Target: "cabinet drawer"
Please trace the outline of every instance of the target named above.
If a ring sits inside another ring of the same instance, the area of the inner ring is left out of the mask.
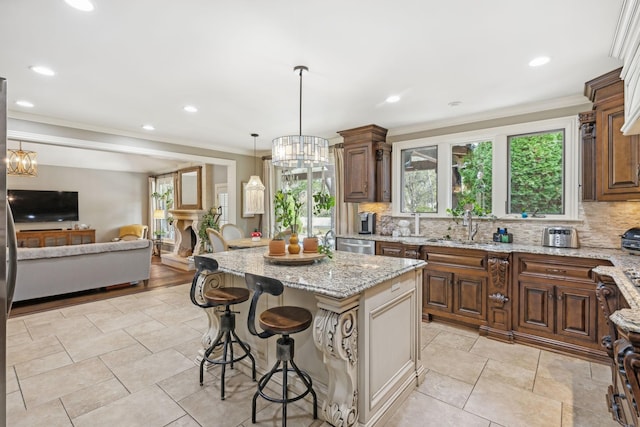
[[[449,264],[466,267],[475,268],[486,270],[487,266],[486,260],[487,258],[485,254],[479,255],[469,253],[462,255],[457,254],[439,253],[427,252],[425,258],[428,263],[436,263]]]
[[[593,271],[593,265],[587,265],[566,264],[556,263],[551,263],[538,260],[520,259],[520,274],[530,276],[534,276],[564,280],[574,280],[592,282],[594,281]]]

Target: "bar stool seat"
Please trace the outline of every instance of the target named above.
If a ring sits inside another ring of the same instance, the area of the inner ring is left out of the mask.
[[[235,363],[247,357],[252,361],[252,375],[254,382],[256,378],[255,358],[251,353],[249,345],[241,340],[235,332],[235,312],[231,311],[230,306],[247,301],[250,295],[250,290],[243,288],[216,288],[207,290],[202,296],[206,304],[199,303],[194,296],[197,282],[201,277],[217,270],[218,266],[217,262],[211,258],[197,256],[193,258],[197,270],[192,283],[191,294],[191,299],[193,303],[203,308],[224,307],[224,311],[220,318],[219,330],[215,339],[205,352],[200,365],[200,385],[203,386],[204,374],[204,366],[206,362],[216,365],[221,365],[221,400],[225,400],[225,380],[226,366],[229,365],[233,369]],[[209,357],[218,347],[222,347],[222,356],[216,360]],[[237,357],[234,357],[234,344],[239,346],[243,353]]]
[[[312,384],[312,380],[309,374],[299,369],[294,360],[294,340],[289,335],[306,330],[311,325],[313,317],[310,311],[301,307],[289,306],[282,306],[270,308],[261,312],[258,321],[263,331],[259,332],[256,329],[256,310],[258,301],[263,292],[276,296],[283,293],[284,285],[277,279],[245,273],[245,281],[248,288],[254,291],[249,312],[247,325],[250,333],[263,339],[279,334],[276,344],[277,361],[270,370],[258,382],[258,388],[252,399],[252,423],[256,423],[256,410],[257,398],[261,397],[271,402],[282,404],[282,426],[286,427],[287,419],[287,405],[304,398],[307,394],[311,394],[313,403],[313,418],[317,420],[317,397]],[[265,388],[275,373],[282,373],[282,393],[278,396],[269,395]],[[288,387],[288,378],[290,374],[295,374],[300,380],[304,386],[304,391],[291,397]]]

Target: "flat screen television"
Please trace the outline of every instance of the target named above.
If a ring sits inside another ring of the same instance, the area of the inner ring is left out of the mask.
[[[13,214],[14,222],[21,223],[58,222],[79,220],[78,202],[78,192],[68,191],[14,190],[8,190],[7,193],[9,203]]]

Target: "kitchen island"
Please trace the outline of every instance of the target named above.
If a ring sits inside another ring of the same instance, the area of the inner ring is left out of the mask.
[[[293,336],[296,341],[296,358],[299,366],[310,374],[321,404],[320,413],[323,419],[334,426],[371,426],[383,424],[426,375],[420,357],[420,331],[422,288],[422,268],[427,264],[420,260],[380,257],[339,252],[335,252],[332,259],[326,258],[309,265],[281,265],[265,259],[265,247],[245,250],[202,255],[216,259],[219,265],[219,271],[198,279],[195,291],[196,298],[202,301],[202,294],[212,287],[245,287],[244,274],[249,273],[276,278],[283,282],[285,289],[283,295],[263,297],[257,312],[274,306],[289,305],[305,307],[315,314],[312,328]],[[258,371],[264,373],[275,361],[275,338],[263,340],[249,334],[244,320],[248,311],[249,301],[234,307],[240,314],[236,326],[237,333],[249,343],[256,359]],[[218,313],[212,309],[206,309],[210,326],[203,339],[203,349],[208,347],[218,331]]]

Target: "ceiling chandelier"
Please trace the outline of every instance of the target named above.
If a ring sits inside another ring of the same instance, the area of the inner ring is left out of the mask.
[[[282,136],[272,140],[272,162],[274,166],[290,168],[309,168],[327,165],[329,161],[328,141],[321,137],[302,135],[302,75],[304,71],[308,71],[308,67],[301,65],[294,67],[294,71],[299,73],[300,79],[299,114],[299,135]]]
[[[6,161],[7,165],[7,174],[11,176],[24,176],[37,177],[37,169],[36,152],[32,151],[26,151],[22,150],[22,143],[20,140],[19,145],[19,149],[8,149]]]
[[[250,134],[254,139],[254,173],[250,178],[244,190],[245,194],[245,214],[251,215],[254,214],[264,214],[264,195],[265,187],[261,181],[260,177],[256,173],[256,169],[255,162],[257,161],[256,156],[256,139],[259,135],[255,133]]]

